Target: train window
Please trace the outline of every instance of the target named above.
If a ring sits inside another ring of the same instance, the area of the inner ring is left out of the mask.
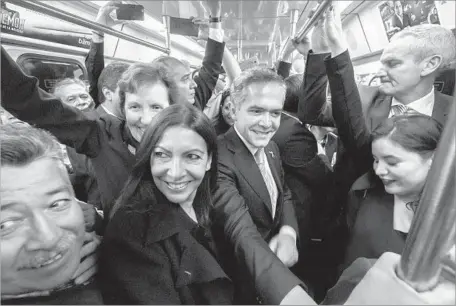
[[[37,55],[35,54],[24,54],[17,59],[18,64],[25,73],[39,79],[39,87],[48,92],[52,91],[57,81],[66,78],[76,78],[82,80],[88,85],[86,70],[78,61],[69,59]]]

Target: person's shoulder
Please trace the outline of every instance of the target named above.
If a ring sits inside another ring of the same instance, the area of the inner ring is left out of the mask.
[[[111,218],[105,231],[104,240],[120,240],[139,239],[139,237],[143,237],[145,231],[148,224],[148,213],[145,209],[137,207],[129,206],[121,206],[115,213]]]
[[[435,102],[437,103],[441,103],[449,105],[453,103],[454,98],[452,96],[442,93],[438,91],[435,91]]]

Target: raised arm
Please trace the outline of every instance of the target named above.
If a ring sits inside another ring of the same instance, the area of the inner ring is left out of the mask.
[[[100,147],[99,128],[95,113],[84,113],[73,107],[64,104],[61,100],[50,94],[42,90],[38,86],[38,80],[23,73],[19,67],[2,47],[1,50],[1,70],[2,74],[1,83],[1,100],[2,106],[14,116],[23,121],[36,126],[47,130],[57,137],[60,142],[64,144],[75,148],[79,153],[84,154],[90,157],[95,157],[98,153]]]
[[[199,103],[202,110],[204,108],[211,97],[219,76],[222,72],[222,61],[225,47],[224,38],[224,34],[222,29],[220,20],[221,16],[221,0],[208,0],[206,1],[210,11],[211,17],[218,18],[219,22],[210,22],[208,38],[205,51],[205,54],[202,65],[198,75],[195,80],[197,85],[196,92],[196,99]]]
[[[330,52],[325,34],[323,28],[323,24],[320,20],[316,25],[311,38],[311,43],[312,49],[307,56],[306,65],[303,82],[301,87],[300,96],[298,107],[298,117],[303,123],[320,126],[329,126],[334,127],[335,123],[332,117],[332,105],[327,102],[327,97],[326,93],[327,85],[327,79],[324,61]]]
[[[310,44],[309,40],[306,36],[302,41],[298,42],[294,40],[290,43],[286,43],[286,48],[283,52],[283,54],[279,57],[277,67],[277,74],[281,76],[285,79],[290,75],[290,71],[292,66],[293,57],[293,53],[295,50],[305,57],[307,57],[308,53],[310,49]]]
[[[100,103],[99,95],[101,89],[98,88],[98,80],[105,65],[104,58],[104,33],[93,31],[92,37],[92,41],[89,52],[85,59],[85,64],[88,74],[89,88],[89,92],[98,107]],[[112,27],[117,24],[121,23],[121,21],[114,20],[110,15],[112,11],[116,9],[115,3],[122,1],[110,1],[101,7],[96,18],[96,22],[107,27]]]
[[[331,91],[333,110],[332,110],[339,136],[344,146],[356,162],[357,176],[362,175],[372,167],[371,136],[370,132],[366,124],[366,120],[363,111],[360,95],[355,80],[353,67],[346,44],[344,40],[340,18],[338,14],[337,7],[327,13],[325,26],[332,57],[326,61],[326,69]]]
[[[228,79],[227,83],[225,87],[230,86],[234,79],[236,79],[240,74],[242,72],[239,64],[230,50],[225,46],[223,57],[222,64],[227,74]]]

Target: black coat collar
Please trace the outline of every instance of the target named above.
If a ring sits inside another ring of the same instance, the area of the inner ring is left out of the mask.
[[[157,203],[147,210],[149,224],[147,232],[147,243],[153,243],[164,240],[180,232],[190,232],[200,226],[192,220],[178,204],[172,203],[166,199],[166,197],[157,190],[155,193],[157,196]]]

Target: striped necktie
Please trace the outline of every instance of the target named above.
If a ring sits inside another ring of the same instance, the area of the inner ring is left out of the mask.
[[[274,219],[276,203],[278,195],[277,187],[275,186],[274,179],[272,176],[271,172],[266,168],[267,166],[267,162],[263,147],[255,153],[255,159],[258,165],[260,171],[262,175],[269,194],[271,202],[272,207],[272,216]]]
[[[394,104],[396,105],[392,105],[391,108],[389,117],[392,117],[402,115],[408,112],[408,107],[402,104]]]
[[[392,105],[390,110],[389,117],[390,118],[395,116],[404,115],[418,114],[420,113],[411,108],[405,105],[401,104],[394,104],[396,105]]]

